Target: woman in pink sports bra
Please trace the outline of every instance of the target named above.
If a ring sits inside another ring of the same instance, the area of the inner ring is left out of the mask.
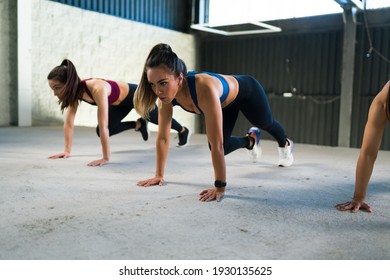
[[[65,143],[64,152],[50,156],[49,159],[66,158],[70,157],[74,126],[74,121],[79,103],[83,101],[98,107],[98,125],[96,129],[97,134],[100,138],[102,149],[102,158],[88,163],[88,166],[101,166],[107,164],[110,158],[109,137],[126,130],[133,129],[140,131],[144,140],[148,140],[149,134],[146,119],[140,118],[136,121],[121,122],[130,112],[134,107],[133,102],[133,98],[137,85],[127,83],[95,78],[83,80],[79,78],[75,67],[70,60],[64,59],[61,64],[52,69],[47,78],[49,86],[57,97],[62,111],[66,110],[64,125],[64,135]],[[177,146],[180,147],[187,145],[191,131],[187,128],[182,126],[174,119],[171,127],[179,133],[179,142]],[[150,115],[150,122],[158,124],[158,110],[156,105],[155,109]]]

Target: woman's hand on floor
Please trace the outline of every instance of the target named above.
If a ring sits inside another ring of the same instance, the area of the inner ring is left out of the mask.
[[[204,190],[199,194],[200,196],[199,200],[206,202],[214,200],[218,201],[217,202],[221,201],[224,195],[225,189],[224,187],[220,188],[213,187],[215,188],[211,189]]]
[[[351,210],[351,212],[355,213],[359,211],[360,210],[364,210],[370,213],[372,212],[372,210],[370,206],[365,202],[364,201],[360,202],[352,200],[353,201],[349,201],[342,203],[338,204],[335,206],[338,210],[343,211]]]
[[[163,177],[155,177],[145,180],[140,181],[136,184],[139,186],[147,187],[155,185],[159,185],[160,186],[164,185],[165,182]]]
[[[54,159],[63,158],[65,159],[69,157],[70,155],[71,154],[67,152],[63,152],[63,153],[56,154],[48,157],[50,159]]]
[[[98,159],[100,160],[96,160],[89,163],[87,165],[92,167],[101,166],[102,166],[108,163],[109,161],[105,159]]]

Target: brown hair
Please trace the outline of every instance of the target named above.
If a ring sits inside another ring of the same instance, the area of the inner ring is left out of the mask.
[[[83,93],[80,79],[78,75],[75,67],[71,61],[65,58],[60,65],[53,68],[50,72],[47,77],[48,80],[56,80],[64,84],[64,86],[60,93],[61,97],[58,102],[61,106],[62,111],[69,106],[73,106],[78,104],[82,98],[82,93]]]
[[[134,106],[138,114],[144,117],[148,118],[150,111],[154,109],[157,98],[151,87],[147,78],[146,72],[148,68],[158,67],[163,65],[169,69],[175,77],[179,77],[182,72],[184,79],[187,75],[187,69],[185,63],[172,51],[171,47],[167,44],[160,43],[153,47],[148,56],[146,60],[140,82],[134,95]]]

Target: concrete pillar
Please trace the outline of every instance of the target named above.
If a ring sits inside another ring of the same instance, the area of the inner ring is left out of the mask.
[[[18,76],[18,126],[32,126],[32,65],[31,61],[32,37],[32,32],[31,28],[32,24],[32,1],[18,0]]]
[[[356,26],[354,11],[355,12],[354,8],[344,9],[343,19],[344,17],[344,37],[343,42],[342,65],[341,88],[341,97],[339,119],[338,146],[345,147],[350,147],[351,127],[353,96],[354,67],[355,55]]]
[[[17,6],[15,1],[11,0],[0,0],[0,60],[1,64],[0,71],[0,87],[1,91],[0,96],[0,126],[4,126],[15,125],[17,122],[17,76],[17,68],[16,63],[17,59],[16,46],[17,48],[16,33],[17,33],[16,26]]]

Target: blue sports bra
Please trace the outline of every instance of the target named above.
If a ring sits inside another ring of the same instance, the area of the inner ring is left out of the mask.
[[[198,105],[195,82],[195,75],[200,73],[204,73],[214,77],[218,78],[222,84],[223,90],[222,94],[220,98],[220,103],[223,103],[226,99],[228,95],[229,91],[229,87],[227,81],[220,75],[215,73],[209,72],[202,72],[190,71],[187,76],[187,80],[189,87],[191,97],[195,105],[201,113],[202,111]],[[173,99],[172,102],[173,106],[178,105],[184,109],[184,110],[188,111],[179,104],[176,100],[177,99]]]

